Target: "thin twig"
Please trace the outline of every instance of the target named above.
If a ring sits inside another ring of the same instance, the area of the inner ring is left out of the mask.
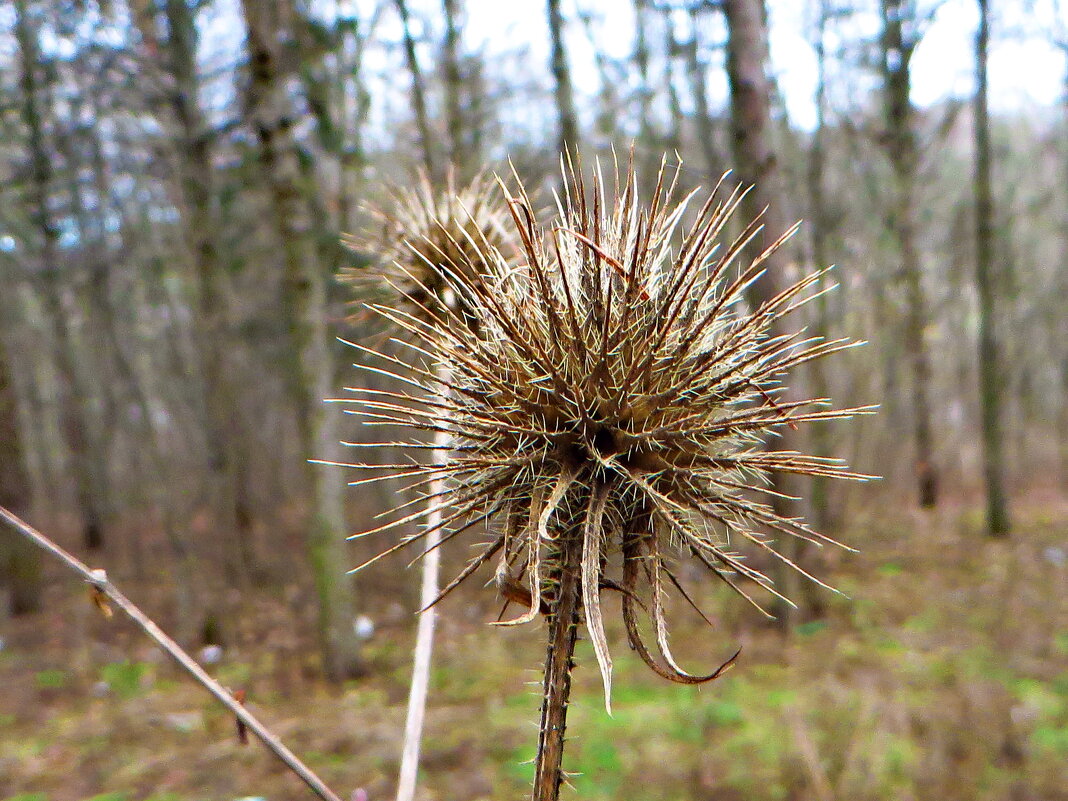
[[[199,683],[203,686],[241,722],[264,743],[270,751],[306,784],[322,801],[342,801],[327,785],[252,714],[243,706],[155,623],[113,585],[103,570],[90,568],[7,509],[0,505],[0,518],[39,547],[53,555],[70,569],[80,575],[99,593],[103,595],[123,612]]]

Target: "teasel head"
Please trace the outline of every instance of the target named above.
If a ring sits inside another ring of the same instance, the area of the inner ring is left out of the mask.
[[[436,186],[425,171],[417,171],[410,185],[391,187],[389,201],[382,205],[368,204],[365,208],[371,221],[363,235],[342,237],[349,249],[374,256],[372,265],[342,271],[341,280],[351,285],[361,299],[389,299],[392,307],[418,315],[443,303],[454,306],[457,300],[450,287],[449,270],[463,270],[462,280],[468,284],[477,282],[485,271],[484,254],[492,250],[514,253],[506,206],[491,176],[481,172],[466,185],[458,185],[454,168],[449,167],[442,186]]]
[[[746,562],[745,550],[766,552],[825,587],[775,547],[785,537],[838,546],[800,520],[781,516],[762,498],[776,472],[866,480],[835,459],[766,448],[777,429],[849,417],[872,407],[835,410],[826,398],[786,399],[782,380],[791,369],[858,344],[844,339],[825,341],[799,330],[782,333],[791,314],[819,294],[822,272],[811,274],[752,308],[745,305],[746,289],[761,277],[768,257],[796,231],[795,225],[771,247],[748,258],[762,225],[756,219],[729,237],[730,224],[745,196],[722,181],[697,209],[695,192],[678,199],[677,182],[662,167],[650,200],[640,203],[633,167],[608,186],[598,165],[589,184],[579,168],[568,167],[554,225],[542,228],[518,177],[506,195],[510,221],[521,248],[515,260],[486,238],[470,239],[473,249],[455,257],[476,260],[482,276],[472,281],[469,261],[448,263],[437,274],[467,309],[373,307],[409,335],[409,359],[364,349],[370,370],[390,373],[412,393],[358,389],[352,410],[369,423],[448,431],[453,442],[447,459],[436,464],[357,465],[382,471],[355,483],[401,478],[422,489],[444,476],[448,484],[425,504],[359,536],[404,527],[440,513],[442,521],[407,536],[374,558],[420,542],[431,529],[442,528],[444,548],[462,541],[485,522],[490,535],[477,554],[443,590],[439,600],[486,565],[495,565],[497,586],[523,589],[530,608],[500,625],[517,625],[558,611],[569,586],[574,590],[610,698],[612,663],[600,605],[603,590],[619,591],[627,640],[644,662],[662,677],[686,684],[716,679],[735,657],[709,673],[696,675],[681,668],[670,651],[665,596],[671,589],[693,605],[678,576],[677,564],[690,558],[759,609],[758,591],[781,597],[769,577]],[[656,648],[650,647],[640,626],[642,613],[649,618]],[[480,321],[477,333],[463,319],[466,313]]]

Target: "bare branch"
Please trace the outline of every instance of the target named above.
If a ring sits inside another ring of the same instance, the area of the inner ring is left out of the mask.
[[[271,752],[305,783],[322,801],[342,801],[332,790],[229,692],[211,676],[169,636],[111,583],[103,569],[92,569],[53,542],[6,508],[0,506],[0,517],[19,533],[58,559],[122,611],[199,683],[203,686],[243,724],[263,742]]]

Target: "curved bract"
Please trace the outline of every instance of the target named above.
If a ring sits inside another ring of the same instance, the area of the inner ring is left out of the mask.
[[[761,228],[757,220],[729,240],[726,230],[745,193],[717,188],[683,225],[693,194],[679,200],[662,170],[650,202],[639,204],[633,170],[618,178],[611,196],[599,168],[587,186],[578,169],[570,169],[554,225],[540,226],[521,183],[506,199],[520,248],[519,260],[506,255],[487,237],[470,236],[468,249],[440,269],[438,275],[462,301],[463,313],[439,303],[408,309],[378,306],[374,310],[409,333],[408,360],[379,355],[367,369],[394,374],[412,393],[361,390],[352,405],[367,422],[450,432],[453,450],[443,464],[403,464],[365,481],[401,476],[420,488],[443,475],[448,485],[428,506],[366,533],[407,525],[441,508],[445,546],[488,520],[492,539],[442,593],[440,599],[484,564],[495,561],[499,586],[525,587],[530,609],[503,625],[526,623],[552,607],[562,571],[581,571],[581,601],[608,695],[612,667],[599,597],[605,588],[620,592],[628,640],[647,664],[665,678],[689,684],[713,679],[720,671],[695,676],[681,669],[670,653],[663,596],[670,587],[684,593],[672,565],[690,556],[753,603],[752,587],[778,595],[769,578],[749,565],[732,545],[744,544],[770,552],[800,570],[772,547],[772,537],[786,535],[822,544],[838,544],[798,520],[782,517],[755,496],[775,471],[864,480],[832,459],[764,448],[765,436],[778,427],[847,417],[868,408],[832,410],[825,399],[785,400],[781,380],[791,368],[852,346],[852,342],[769,332],[775,323],[817,295],[820,272],[807,276],[754,308],[745,307],[745,291],[762,273],[767,256],[796,230],[747,262],[742,258]],[[658,655],[645,644],[637,624],[642,609],[651,618]],[[395,545],[387,553],[427,536],[425,529]]]

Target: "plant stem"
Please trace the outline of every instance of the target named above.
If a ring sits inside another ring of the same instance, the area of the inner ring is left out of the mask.
[[[435,599],[439,593],[440,550],[437,546],[441,537],[441,530],[432,530],[427,536],[424,546],[429,550],[423,558],[420,604],[421,612],[418,623],[412,680],[410,689],[397,794],[396,801],[412,801],[415,796],[421,742],[429,683],[434,631],[437,614],[436,607],[427,608]],[[438,430],[435,434],[431,462],[442,463],[447,457],[448,434]],[[431,529],[436,529],[441,524],[441,510],[437,509],[427,516],[426,525]],[[429,494],[432,500],[443,490],[443,479],[431,483]]]
[[[559,536],[561,554],[557,596],[548,617],[548,640],[544,674],[544,689],[533,795],[533,801],[557,801],[563,776],[562,765],[565,737],[566,717],[571,687],[571,674],[574,667],[573,656],[577,635],[577,626],[580,606],[581,536],[578,531],[564,531]]]

